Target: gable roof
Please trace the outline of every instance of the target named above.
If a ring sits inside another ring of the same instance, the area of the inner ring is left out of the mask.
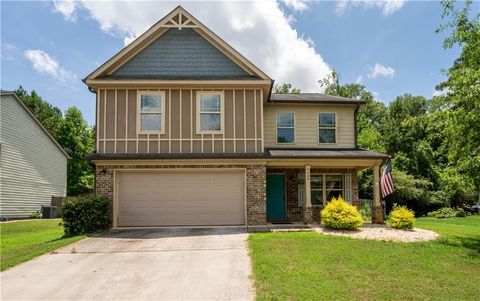
[[[240,74],[236,68],[235,71],[243,79],[244,77],[256,79],[272,81],[272,79],[256,66],[199,21],[182,7],[179,6],[151,27],[131,43],[94,71],[83,80],[88,86],[96,81],[95,80],[115,79],[117,75],[121,79],[122,71],[123,66],[134,65],[139,68],[139,59],[135,63],[134,58],[139,55],[141,60],[142,51],[147,47],[155,44],[162,35],[169,35],[176,34],[171,29],[177,28],[180,31],[190,29],[186,32],[194,33],[202,38],[222,54],[236,65],[236,67],[242,70],[245,74]],[[162,75],[156,76],[152,73],[148,78],[162,79]],[[219,57],[217,52],[216,59],[226,62]],[[173,77],[171,73],[167,78]],[[223,75],[219,74],[225,79]]]
[[[5,91],[1,90],[0,93],[1,98],[2,96],[2,102],[4,96],[12,96],[20,105],[34,121],[39,127],[61,151],[67,159],[70,159],[70,157],[63,148],[53,137],[49,132],[33,114],[26,106],[16,94],[15,92],[11,91]]]
[[[272,93],[268,101],[268,102],[272,103],[295,104],[299,104],[303,103],[310,104],[361,104],[365,101],[358,99],[354,99],[337,96],[333,96],[319,93],[294,93],[280,94]]]
[[[158,38],[111,74],[110,78],[136,78],[140,79],[153,78],[182,78],[186,79],[199,78],[207,79],[212,78],[237,79],[242,79],[247,78],[258,79],[258,77],[251,75],[230,59],[191,28],[186,28],[181,30],[175,29],[170,29]]]

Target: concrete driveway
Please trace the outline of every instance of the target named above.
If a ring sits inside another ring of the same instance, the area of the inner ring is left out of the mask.
[[[1,279],[1,300],[183,300],[253,300],[253,293],[250,281],[251,267],[246,245],[247,233],[245,228],[227,228],[180,228],[117,230],[86,239],[12,268],[0,274]]]

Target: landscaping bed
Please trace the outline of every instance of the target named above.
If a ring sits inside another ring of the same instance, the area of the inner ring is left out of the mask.
[[[407,230],[393,229],[385,225],[371,224],[364,224],[361,228],[354,230],[340,230],[332,229],[321,226],[314,227],[314,230],[318,233],[336,236],[344,236],[359,239],[376,240],[398,242],[413,242],[428,241],[437,239],[439,235],[433,231],[423,229],[415,228],[411,230]]]

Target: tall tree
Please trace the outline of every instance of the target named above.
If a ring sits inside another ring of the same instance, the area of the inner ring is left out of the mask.
[[[298,88],[292,87],[293,86],[289,83],[285,83],[281,85],[275,85],[273,88],[273,93],[280,94],[298,94],[302,91]]]
[[[71,107],[66,111],[64,121],[59,129],[58,136],[58,141],[61,145],[69,150],[71,158],[68,162],[67,169],[67,195],[77,195],[83,193],[92,191],[94,179],[93,172],[93,168],[84,160],[82,158],[93,151],[94,145],[94,136],[92,128],[90,128],[83,117],[82,113],[75,107]]]
[[[449,150],[448,154],[451,165],[450,169],[455,169],[455,174],[467,174],[470,181],[478,186],[478,201],[480,202],[480,87],[480,12],[471,13],[472,1],[466,1],[461,8],[454,0],[442,0],[443,11],[442,18],[448,21],[436,31],[447,31],[451,34],[444,40],[444,48],[449,49],[456,45],[462,48],[460,55],[449,69],[444,72],[447,77],[446,81],[438,85],[437,89],[446,92],[446,98],[451,107],[448,115],[449,121],[446,130],[449,140]]]
[[[43,99],[33,90],[29,94],[21,85],[15,92],[19,97],[22,101],[33,114],[52,135],[53,137],[57,138],[58,129],[61,124],[63,120],[62,112],[59,108],[52,105]]]

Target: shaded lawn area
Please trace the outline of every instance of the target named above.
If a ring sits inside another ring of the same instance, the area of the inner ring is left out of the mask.
[[[434,230],[442,236],[437,241],[418,243],[399,243],[361,240],[323,235],[313,232],[267,233],[257,233],[249,236],[249,244],[253,265],[255,287],[258,300],[437,300],[478,300],[478,284],[480,280],[480,216],[444,219],[426,218],[418,218],[416,227]]]
[[[47,220],[31,220],[7,223],[0,223],[0,271],[53,250],[84,238],[86,236],[78,236],[67,238],[63,238],[64,232],[63,227],[60,225],[61,219],[51,219]]]

